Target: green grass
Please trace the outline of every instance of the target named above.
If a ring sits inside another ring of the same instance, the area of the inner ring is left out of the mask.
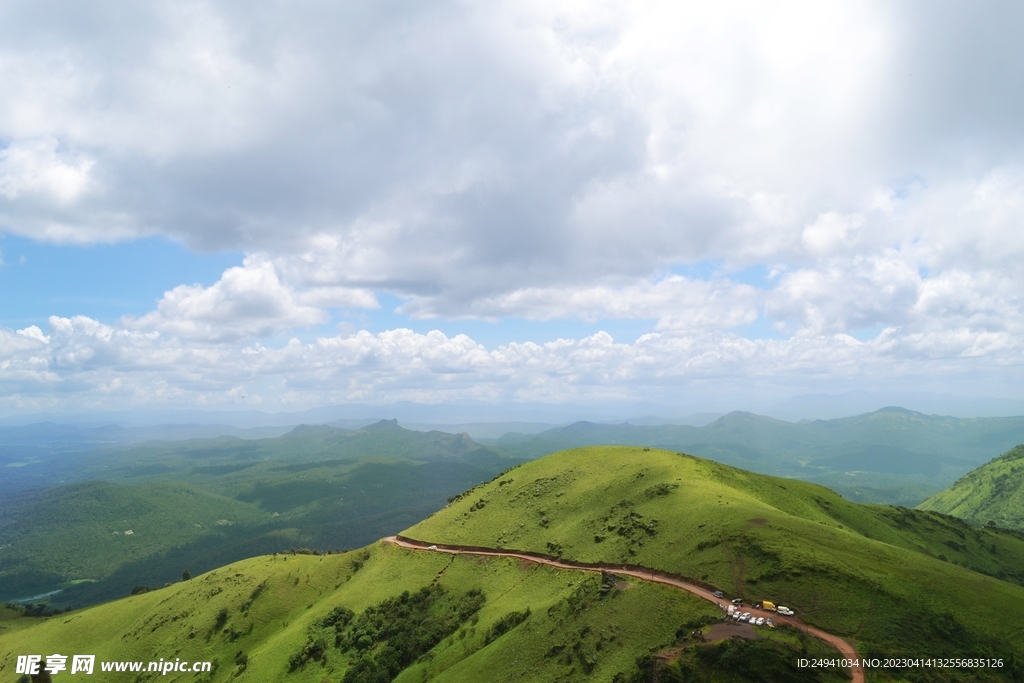
[[[952,485],[922,503],[919,507],[924,510],[934,510],[962,518],[976,525],[993,525],[1004,528],[1024,531],[1024,445],[1021,445],[970,472]]]
[[[415,592],[435,581],[454,597],[479,589],[486,598],[481,609],[399,676],[397,681],[484,681],[495,672],[515,673],[526,680],[609,681],[617,674],[634,672],[637,659],[675,642],[675,632],[684,624],[719,612],[713,606],[686,593],[648,584],[625,582],[621,589],[602,596],[599,575],[527,565],[512,560],[459,557],[374,545],[363,551],[323,556],[286,555],[259,557],[234,564],[163,589],[55,617],[23,620],[33,625],[0,631],[0,671],[11,671],[17,653],[95,653],[99,660],[149,660],[172,657],[191,660],[216,660],[219,665],[211,680],[224,681],[239,672],[239,652],[245,655],[244,681],[303,681],[340,680],[355,657],[330,646],[324,663],[310,661],[289,674],[289,660],[306,644],[320,621],[338,606],[360,613],[406,591]],[[528,610],[531,616],[489,643],[484,643],[492,627],[512,612]],[[169,674],[166,680],[197,680],[193,674]],[[124,674],[103,680],[132,680],[135,674]]]
[[[817,485],[759,475],[676,453],[638,448],[596,447],[565,452],[519,466],[471,490],[404,534],[427,541],[533,550],[582,561],[625,562],[662,569],[710,583],[749,600],[771,599],[794,608],[805,621],[854,640],[863,655],[1002,656],[1008,664],[991,681],[1024,676],[1024,623],[1006,616],[1024,613],[1024,588],[954,563],[975,563],[993,573],[1021,566],[1024,543],[1014,535],[974,528],[938,513],[852,503]],[[474,590],[483,593],[483,605],[445,623],[435,645],[403,669],[396,682],[494,680],[632,682],[642,680],[651,655],[674,648],[681,662],[663,670],[663,680],[697,680],[720,683],[752,679],[752,671],[786,677],[800,653],[832,654],[823,644],[787,631],[762,631],[768,642],[711,646],[689,636],[720,616],[717,607],[679,590],[629,579],[602,595],[600,574],[550,568],[509,559],[449,555],[376,544],[347,554],[262,556],[236,563],[159,590],[47,619],[19,617],[17,609],[0,613],[0,671],[10,671],[17,654],[94,653],[100,660],[215,659],[219,665],[208,681],[341,681],[359,654],[333,645],[328,617],[340,608],[354,612],[347,629],[371,608],[386,614],[408,593],[437,584],[442,590],[426,609],[440,618]],[[869,680],[981,681],[976,672],[932,669],[924,679],[905,672],[871,673]],[[366,641],[371,658],[407,647],[381,633]],[[835,673],[823,672],[806,680],[836,680]],[[322,640],[322,656],[302,658]],[[191,674],[170,675],[167,680],[202,680]],[[341,630],[342,642],[352,642],[354,633]],[[134,680],[134,673],[108,680]]]
[[[974,528],[937,514],[873,505],[857,505],[817,485],[759,475],[673,452],[619,447],[594,447],[565,452],[525,464],[472,491],[407,532],[410,537],[433,542],[524,549],[589,562],[625,562],[662,569],[712,583],[731,594],[753,600],[770,599],[794,608],[807,622],[853,639],[872,651],[931,654],[961,652],[967,648],[1024,654],[1024,624],[1005,615],[1024,613],[1024,588],[938,558],[938,554],[993,572],[1018,572],[1024,557],[1024,543],[1014,537]],[[916,627],[915,622],[931,627],[947,617],[964,631],[959,637]],[[911,624],[895,633],[892,624]],[[955,538],[957,549],[945,544]]]

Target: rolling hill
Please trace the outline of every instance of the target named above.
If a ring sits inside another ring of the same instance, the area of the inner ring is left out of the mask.
[[[448,497],[488,479],[514,461],[461,435],[404,430],[393,421],[383,421],[354,431],[322,426],[297,428],[282,437],[249,441],[231,437],[167,443],[156,442],[128,449],[91,454],[81,474],[95,479],[37,491],[26,491],[0,499],[0,601],[27,598],[59,590],[50,600],[54,607],[79,606],[126,595],[136,586],[160,586],[179,577],[185,567],[196,573],[247,557],[296,547],[340,549],[359,547],[407,527],[444,505]]]
[[[964,519],[975,525],[986,525],[1024,531],[1024,445],[1019,445],[1011,450],[970,472],[952,485],[922,503],[920,509],[937,511]]]
[[[1004,616],[1024,607],[1023,543],[1018,537],[971,526],[942,514],[887,506],[855,504],[815,484],[758,475],[705,460],[670,452],[622,447],[590,447],[531,461],[468,493],[438,513],[404,533],[409,537],[435,543],[514,548],[591,562],[627,562],[699,579],[751,600],[774,599],[794,608],[805,620],[828,631],[856,639],[866,652],[933,652],[992,647],[1024,651],[1024,624],[1007,623]],[[957,638],[935,638],[938,633],[958,633]]]
[[[586,681],[697,680],[710,681],[845,680],[842,672],[795,668],[797,656],[835,656],[834,650],[791,629],[758,629],[761,640],[704,642],[722,613],[716,606],[683,592],[633,579],[540,566],[512,559],[446,555],[377,543],[358,551],[326,555],[272,555],[245,560],[158,590],[47,619],[11,616],[0,619],[0,671],[11,672],[16,653],[90,652],[102,660],[217,660],[209,675],[171,674],[168,680],[335,681],[475,681],[494,678],[535,681]],[[1024,563],[1024,541],[1014,535],[975,527],[939,513],[852,503],[815,484],[760,475],[674,452],[623,447],[594,447],[560,453],[517,466],[455,498],[448,506],[402,533],[427,542],[525,550],[585,562],[627,563],[687,576],[747,600],[773,599],[793,607],[806,622],[853,640],[863,655],[992,657],[1005,663],[1001,669],[888,670],[883,678],[941,681],[1018,680],[1024,676],[1024,625],[1004,615],[1024,613],[1024,588],[1016,572]],[[107,680],[135,680],[138,674],[124,673]]]

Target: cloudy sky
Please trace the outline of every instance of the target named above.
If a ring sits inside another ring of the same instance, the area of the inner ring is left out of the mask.
[[[501,2],[55,2],[0,3],[0,412],[201,406],[292,410],[339,403],[654,404],[677,410],[746,408],[751,401],[814,394],[914,392],[1021,399],[1024,376],[1024,8],[1011,2]]]

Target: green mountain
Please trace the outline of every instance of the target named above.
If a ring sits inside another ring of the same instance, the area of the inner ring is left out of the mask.
[[[951,486],[928,499],[918,507],[923,510],[932,510],[962,518],[976,525],[990,525],[1024,532],[1024,445],[1019,445],[1011,450],[963,476]]]
[[[974,528],[956,519],[931,512],[849,502],[827,489],[812,484],[757,475],[698,458],[644,449],[592,447],[567,452],[525,464],[472,492],[408,531],[407,536],[434,543],[514,548],[557,555],[585,562],[627,562],[700,579],[752,600],[771,599],[796,609],[808,623],[856,640],[863,652],[953,652],[973,647],[1024,649],[1024,627],[1004,618],[1024,605],[1023,542],[1015,535]]]
[[[1024,417],[967,419],[928,415],[893,407],[854,417],[792,423],[744,412],[732,412],[704,426],[672,425],[643,426],[581,422],[528,436],[513,433],[496,440],[484,441],[523,459],[532,458],[565,449],[591,445],[637,445],[683,451],[756,472],[798,478],[823,484],[855,501],[914,505],[945,487],[972,468],[1024,440]]]
[[[160,556],[171,548],[207,539],[214,543],[223,543],[234,525],[249,526],[269,521],[269,516],[250,505],[179,483],[156,482],[133,486],[103,482],[86,482],[47,491],[19,506],[11,506],[0,520],[0,597],[8,599],[82,583],[90,583],[107,578],[122,565]]]
[[[96,653],[98,660],[217,660],[209,675],[171,674],[168,680],[337,681],[477,681],[492,678],[533,681],[844,681],[843,672],[796,668],[797,657],[837,656],[826,644],[790,628],[755,630],[759,640],[711,642],[721,610],[689,593],[639,580],[538,565],[515,559],[452,555],[376,543],[360,551],[326,555],[276,555],[253,558],[147,593],[47,619],[0,614],[0,671],[12,671],[17,653]],[[525,550],[578,561],[636,565],[690,577],[750,601],[769,599],[792,607],[805,622],[853,641],[864,656],[994,657],[1002,668],[869,671],[869,680],[983,681],[1024,679],[1024,623],[1006,616],[1024,613],[1024,539],[933,512],[852,503],[815,484],[760,475],[675,452],[623,447],[593,447],[564,452],[517,466],[455,498],[450,504],[402,534],[425,542]],[[126,672],[103,680],[136,680],[140,675]]]
[[[15,600],[60,590],[49,599],[54,607],[79,606],[126,595],[136,586],[161,586],[180,577],[186,567],[196,574],[246,557],[292,548],[357,548],[403,529],[442,507],[447,498],[483,481],[516,462],[461,435],[405,430],[390,420],[356,430],[302,426],[281,437],[247,441],[233,437],[147,444],[133,448],[92,453],[81,465],[80,476],[98,479],[0,498],[0,600]]]

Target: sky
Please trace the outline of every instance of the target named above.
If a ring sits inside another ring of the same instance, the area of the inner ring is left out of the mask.
[[[301,410],[323,405],[392,403],[581,406],[651,406],[664,414],[762,407],[804,396],[914,396],[1024,400],[1024,42],[1024,5],[1008,2],[461,2],[34,2],[0,4],[0,413],[178,408]]]

